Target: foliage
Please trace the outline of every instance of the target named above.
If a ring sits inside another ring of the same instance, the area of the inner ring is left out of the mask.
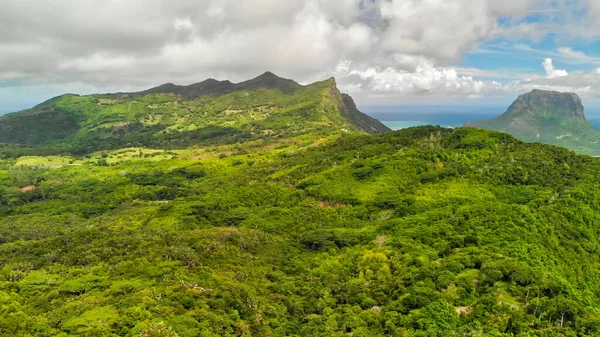
[[[596,336],[600,334],[600,250],[598,160],[552,146],[526,144],[504,134],[480,130],[419,127],[377,136],[350,134],[321,140],[319,132],[291,138],[287,144],[262,143],[256,148],[247,143],[212,156],[168,154],[161,151],[104,152],[106,163],[97,163],[103,154],[70,159],[77,164],[63,165],[68,157],[48,157],[62,164],[54,168],[39,157],[4,159],[0,164],[0,336],[541,336]]]

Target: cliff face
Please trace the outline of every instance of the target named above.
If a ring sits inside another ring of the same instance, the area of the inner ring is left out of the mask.
[[[346,94],[342,94],[342,98],[344,105],[341,110],[342,116],[343,116],[355,125],[369,133],[374,134],[380,134],[392,131],[388,127],[383,124],[378,120],[371,117],[361,112],[357,109],[356,105],[351,96]]]
[[[329,86],[330,95],[336,103],[336,108],[339,112],[342,118],[356,127],[371,134],[381,134],[392,131],[392,130],[383,124],[378,120],[363,113],[359,110],[351,96],[340,92],[337,86],[335,78],[331,78],[325,82],[327,82]]]
[[[535,117],[544,118],[544,116],[539,114],[540,112],[545,113],[550,113],[557,117],[572,118],[580,120],[585,120],[584,109],[580,97],[573,93],[563,93],[552,91],[545,91],[536,89],[529,93],[519,96],[517,100],[510,106],[506,114],[516,117],[525,114]]]

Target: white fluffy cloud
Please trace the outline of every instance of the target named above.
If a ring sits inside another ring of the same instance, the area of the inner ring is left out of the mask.
[[[517,82],[506,86],[505,90],[510,91],[527,91],[533,89],[555,90],[557,91],[574,92],[583,97],[590,98],[600,98],[600,68],[599,68],[588,71],[577,71],[569,73],[563,76],[555,77],[548,76],[544,77],[530,78],[523,81]]]
[[[566,70],[556,70],[553,64],[553,60],[550,58],[546,58],[542,64],[547,75],[547,78],[551,78],[550,79],[554,78],[567,76],[568,74]]]
[[[468,75],[471,73],[483,77],[514,78],[519,76],[515,74],[503,74],[475,69],[451,68],[437,68],[433,66],[418,67],[413,71],[405,71],[389,67],[385,68],[370,67],[366,68],[356,67],[349,62],[341,63],[338,67],[337,76],[341,81],[343,89],[353,94],[362,94],[366,104],[396,104],[399,97],[415,100],[415,96],[427,95],[436,97],[436,99],[454,97],[478,98],[483,97],[505,97],[508,101],[516,95],[536,89],[574,92],[585,98],[600,98],[600,68],[587,71],[575,71],[571,72],[555,69],[551,58],[547,58],[541,63],[547,75],[534,75],[504,84],[491,80],[478,80]]]
[[[400,70],[392,67],[382,68],[373,67],[363,68],[354,68],[349,62],[338,67],[338,77],[348,91],[358,93],[366,91],[379,95],[391,94],[396,95],[433,94],[441,95],[477,96],[492,90],[497,90],[502,87],[498,82],[490,81],[485,82],[476,80],[469,76],[459,76],[455,69],[439,69],[429,65],[419,66],[413,71]]]

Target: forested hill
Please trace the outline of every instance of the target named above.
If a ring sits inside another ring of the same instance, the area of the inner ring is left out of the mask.
[[[536,90],[529,93],[522,95],[508,108],[507,112],[494,119],[467,123],[468,126],[507,132],[524,141],[545,143],[564,147],[582,154],[600,156],[600,131],[596,130],[586,119],[582,102],[579,96],[573,93],[564,93],[553,91]]]
[[[54,98],[31,109],[0,117],[0,145],[5,149],[4,153],[21,154],[86,154],[94,151],[139,146],[170,149],[199,145],[232,144],[242,142],[294,137],[309,133],[324,135],[343,132],[383,133],[391,131],[378,121],[367,116],[357,110],[350,97],[340,93],[333,78],[305,86],[300,85],[291,80],[280,78],[270,72],[256,78],[239,84],[211,79],[188,86],[167,84],[141,92],[83,96],[69,94]]]
[[[137,149],[106,151],[87,157],[25,157],[0,161],[0,336],[496,336],[600,336],[600,196],[600,161],[553,146],[523,143],[507,134],[467,128],[449,129],[422,127],[378,135],[352,133],[326,138],[283,139],[265,152],[253,147],[161,151]]]

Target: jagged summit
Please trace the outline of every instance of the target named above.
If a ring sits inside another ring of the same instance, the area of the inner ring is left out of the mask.
[[[528,93],[521,95],[513,102],[505,113],[495,119],[467,123],[468,126],[500,131],[509,133],[522,140],[530,142],[538,142],[555,145],[562,146],[581,153],[595,155],[600,155],[600,132],[587,122],[581,98],[576,93],[566,93],[536,89]]]

